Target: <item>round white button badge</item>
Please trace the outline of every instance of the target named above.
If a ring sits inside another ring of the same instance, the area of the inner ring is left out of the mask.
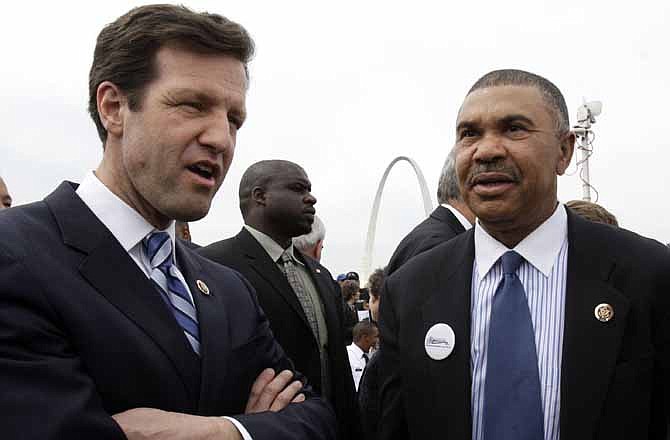
[[[443,360],[451,354],[454,348],[455,342],[455,335],[452,329],[448,324],[443,323],[439,323],[432,326],[428,331],[425,338],[424,344],[426,352],[431,359],[436,360]]]

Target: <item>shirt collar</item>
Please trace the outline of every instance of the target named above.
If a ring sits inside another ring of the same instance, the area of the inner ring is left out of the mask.
[[[446,203],[443,203],[440,205],[452,212],[465,229],[466,231],[472,228],[473,226],[467,218],[459,211],[454,207]]]
[[[88,172],[75,192],[119,242],[127,253],[145,238],[151,232],[156,229],[134,209],[128,205],[101,182],[94,172]],[[174,246],[175,238],[175,225],[173,220],[164,231],[169,234]]]
[[[350,345],[351,350],[353,350],[355,355],[357,359],[363,359],[363,355],[366,354],[355,342],[351,342],[353,343]]]
[[[284,249],[273,239],[268,235],[250,226],[245,224],[244,227],[259,243],[274,262],[278,262],[285,251],[289,254],[293,261],[301,265],[305,265],[295,257],[293,243],[286,249]]]
[[[537,228],[527,236],[513,249],[545,276],[548,277],[564,242],[567,238],[567,214],[564,206],[559,203],[553,214]],[[479,278],[483,279],[500,257],[509,249],[490,235],[477,221],[474,232],[475,236],[475,257]]]

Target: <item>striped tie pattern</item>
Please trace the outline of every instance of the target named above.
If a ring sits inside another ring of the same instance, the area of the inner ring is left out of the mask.
[[[145,251],[151,266],[151,279],[164,295],[164,298],[169,305],[173,314],[193,349],[198,355],[200,354],[199,331],[196,311],[178,268],[173,263],[173,245],[169,234],[165,232],[152,232],[143,241]]]

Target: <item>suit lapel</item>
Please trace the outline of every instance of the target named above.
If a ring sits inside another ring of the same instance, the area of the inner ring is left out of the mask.
[[[607,388],[618,355],[629,308],[629,301],[608,282],[616,269],[615,262],[609,259],[598,244],[588,240],[589,223],[577,217],[568,210],[568,236],[569,242],[563,352],[561,372],[561,397],[560,426],[562,438],[584,438],[584,434],[594,432],[606,396]],[[603,303],[611,305],[616,313],[610,322],[599,322],[594,315],[596,306]]]
[[[248,263],[257,274],[275,289],[278,293],[300,317],[304,323],[310,328],[305,314],[296,295],[285,277],[275,263],[271,259],[262,247],[249,232],[243,229],[236,237],[240,243],[240,246],[244,253]]]
[[[46,201],[60,227],[65,244],[72,246],[87,254],[79,269],[82,276],[102,295],[136,325],[142,329],[151,340],[158,345],[173,364],[194,402],[198,392],[199,373],[199,361],[157,290],[132,260],[114,237],[74,192],[73,184],[64,183]]]
[[[439,361],[431,360],[422,350],[422,354],[428,362],[429,384],[428,388],[434,393],[432,401],[437,405],[433,413],[444,415],[444,438],[471,438],[471,384],[470,361],[471,289],[474,254],[474,235],[471,231],[454,239],[451,243],[450,258],[446,270],[440,271],[433,280],[427,280],[431,295],[422,307],[422,322],[424,326],[421,330],[421,340],[432,326],[439,323],[447,323],[455,333],[455,343],[453,352],[446,359]],[[444,262],[435,262],[440,265]]]
[[[224,385],[225,369],[231,348],[229,338],[229,332],[227,324],[225,304],[222,298],[225,294],[226,286],[214,280],[204,271],[196,256],[181,243],[177,243],[177,256],[181,270],[188,284],[196,306],[200,333],[200,348],[201,370],[200,395],[198,409],[200,414],[209,415],[220,405],[221,396],[225,395]]]

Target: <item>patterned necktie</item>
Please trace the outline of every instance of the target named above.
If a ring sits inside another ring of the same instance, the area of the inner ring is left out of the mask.
[[[503,269],[503,279],[494,294],[490,320],[484,399],[484,440],[542,440],[544,436],[543,414],[534,331],[525,291],[516,273],[524,257],[513,251],[508,251],[501,257]]]
[[[199,331],[196,311],[187,288],[182,281],[183,277],[173,262],[173,255],[172,240],[167,232],[152,232],[143,241],[144,249],[150,263],[151,271],[150,277],[164,295],[166,302],[170,307],[173,314],[193,349],[198,355],[200,354]]]
[[[309,324],[318,344],[319,342],[319,330],[315,307],[311,297],[306,291],[298,276],[296,267],[291,254],[286,250],[281,256],[283,272],[297,297],[306,316]]]

